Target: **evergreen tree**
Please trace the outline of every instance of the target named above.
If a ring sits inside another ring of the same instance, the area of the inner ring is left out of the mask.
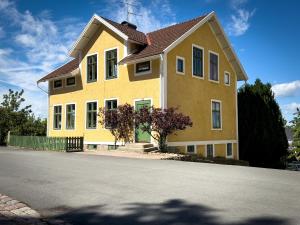
[[[297,113],[296,111],[295,116],[291,122],[292,123],[291,127],[293,132],[293,139],[292,146],[293,148],[290,153],[289,158],[300,160],[300,111],[298,107],[297,109]]]
[[[249,161],[250,165],[254,166],[276,168],[284,168],[284,162],[283,158],[287,155],[288,143],[284,127],[285,123],[278,104],[275,99],[269,83],[264,84],[258,78],[253,85],[246,84],[239,89],[238,93],[239,139],[240,159]]]

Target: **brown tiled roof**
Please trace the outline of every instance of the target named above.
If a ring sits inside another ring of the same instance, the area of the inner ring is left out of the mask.
[[[101,17],[113,26],[119,30],[123,33],[127,35],[129,39],[140,43],[143,44],[147,44],[147,41],[146,36],[143,32],[139,31],[127,26],[121,24],[113,21],[103,17]]]
[[[62,66],[53,71],[44,77],[39,80],[38,82],[43,82],[47,80],[55,78],[69,73],[73,71],[78,68],[79,68],[79,62],[78,58],[75,58]]]
[[[141,44],[141,47],[139,51],[126,57],[119,62],[124,63],[134,60],[152,56],[160,54],[166,48],[179,38],[204,18],[207,15],[204,15],[188,21],[177,24],[161,29],[146,34],[130,27],[123,25],[102,17],[105,20],[113,26],[128,36],[129,39],[137,42]],[[74,59],[57,69],[52,72],[38,81],[39,82],[45,81],[71,72],[79,67],[79,59]]]
[[[204,15],[182,23],[177,24],[146,34],[148,39],[149,45],[148,45],[140,51],[131,55],[130,55],[123,59],[120,63],[125,63],[129,61],[138,59],[153,56],[162,53],[165,48],[166,48],[194,26],[203,19],[206,15]]]

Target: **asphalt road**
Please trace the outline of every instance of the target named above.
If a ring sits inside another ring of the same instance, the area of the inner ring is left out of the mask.
[[[287,224],[300,225],[300,172],[234,166],[159,160],[132,159],[103,156],[82,155],[70,153],[44,152],[0,149],[0,193],[8,195],[26,203],[46,217],[65,220],[74,224],[137,225],[157,225],[161,224],[174,225],[200,224],[217,225],[248,225],[252,224],[263,225],[276,225]]]

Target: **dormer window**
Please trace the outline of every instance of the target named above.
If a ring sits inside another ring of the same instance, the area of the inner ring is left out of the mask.
[[[135,74],[138,75],[148,74],[151,73],[151,61],[144,61],[146,62],[142,62],[135,64]]]
[[[70,77],[66,79],[66,86],[74,86],[76,82],[76,81],[75,77]]]
[[[62,86],[62,80],[55,80],[53,84],[54,89],[61,88]]]

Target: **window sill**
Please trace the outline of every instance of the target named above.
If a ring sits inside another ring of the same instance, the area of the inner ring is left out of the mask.
[[[218,84],[220,83],[219,80],[213,80],[209,79],[210,82]]]
[[[201,76],[192,75],[193,78],[204,80],[204,76],[205,75]]]

